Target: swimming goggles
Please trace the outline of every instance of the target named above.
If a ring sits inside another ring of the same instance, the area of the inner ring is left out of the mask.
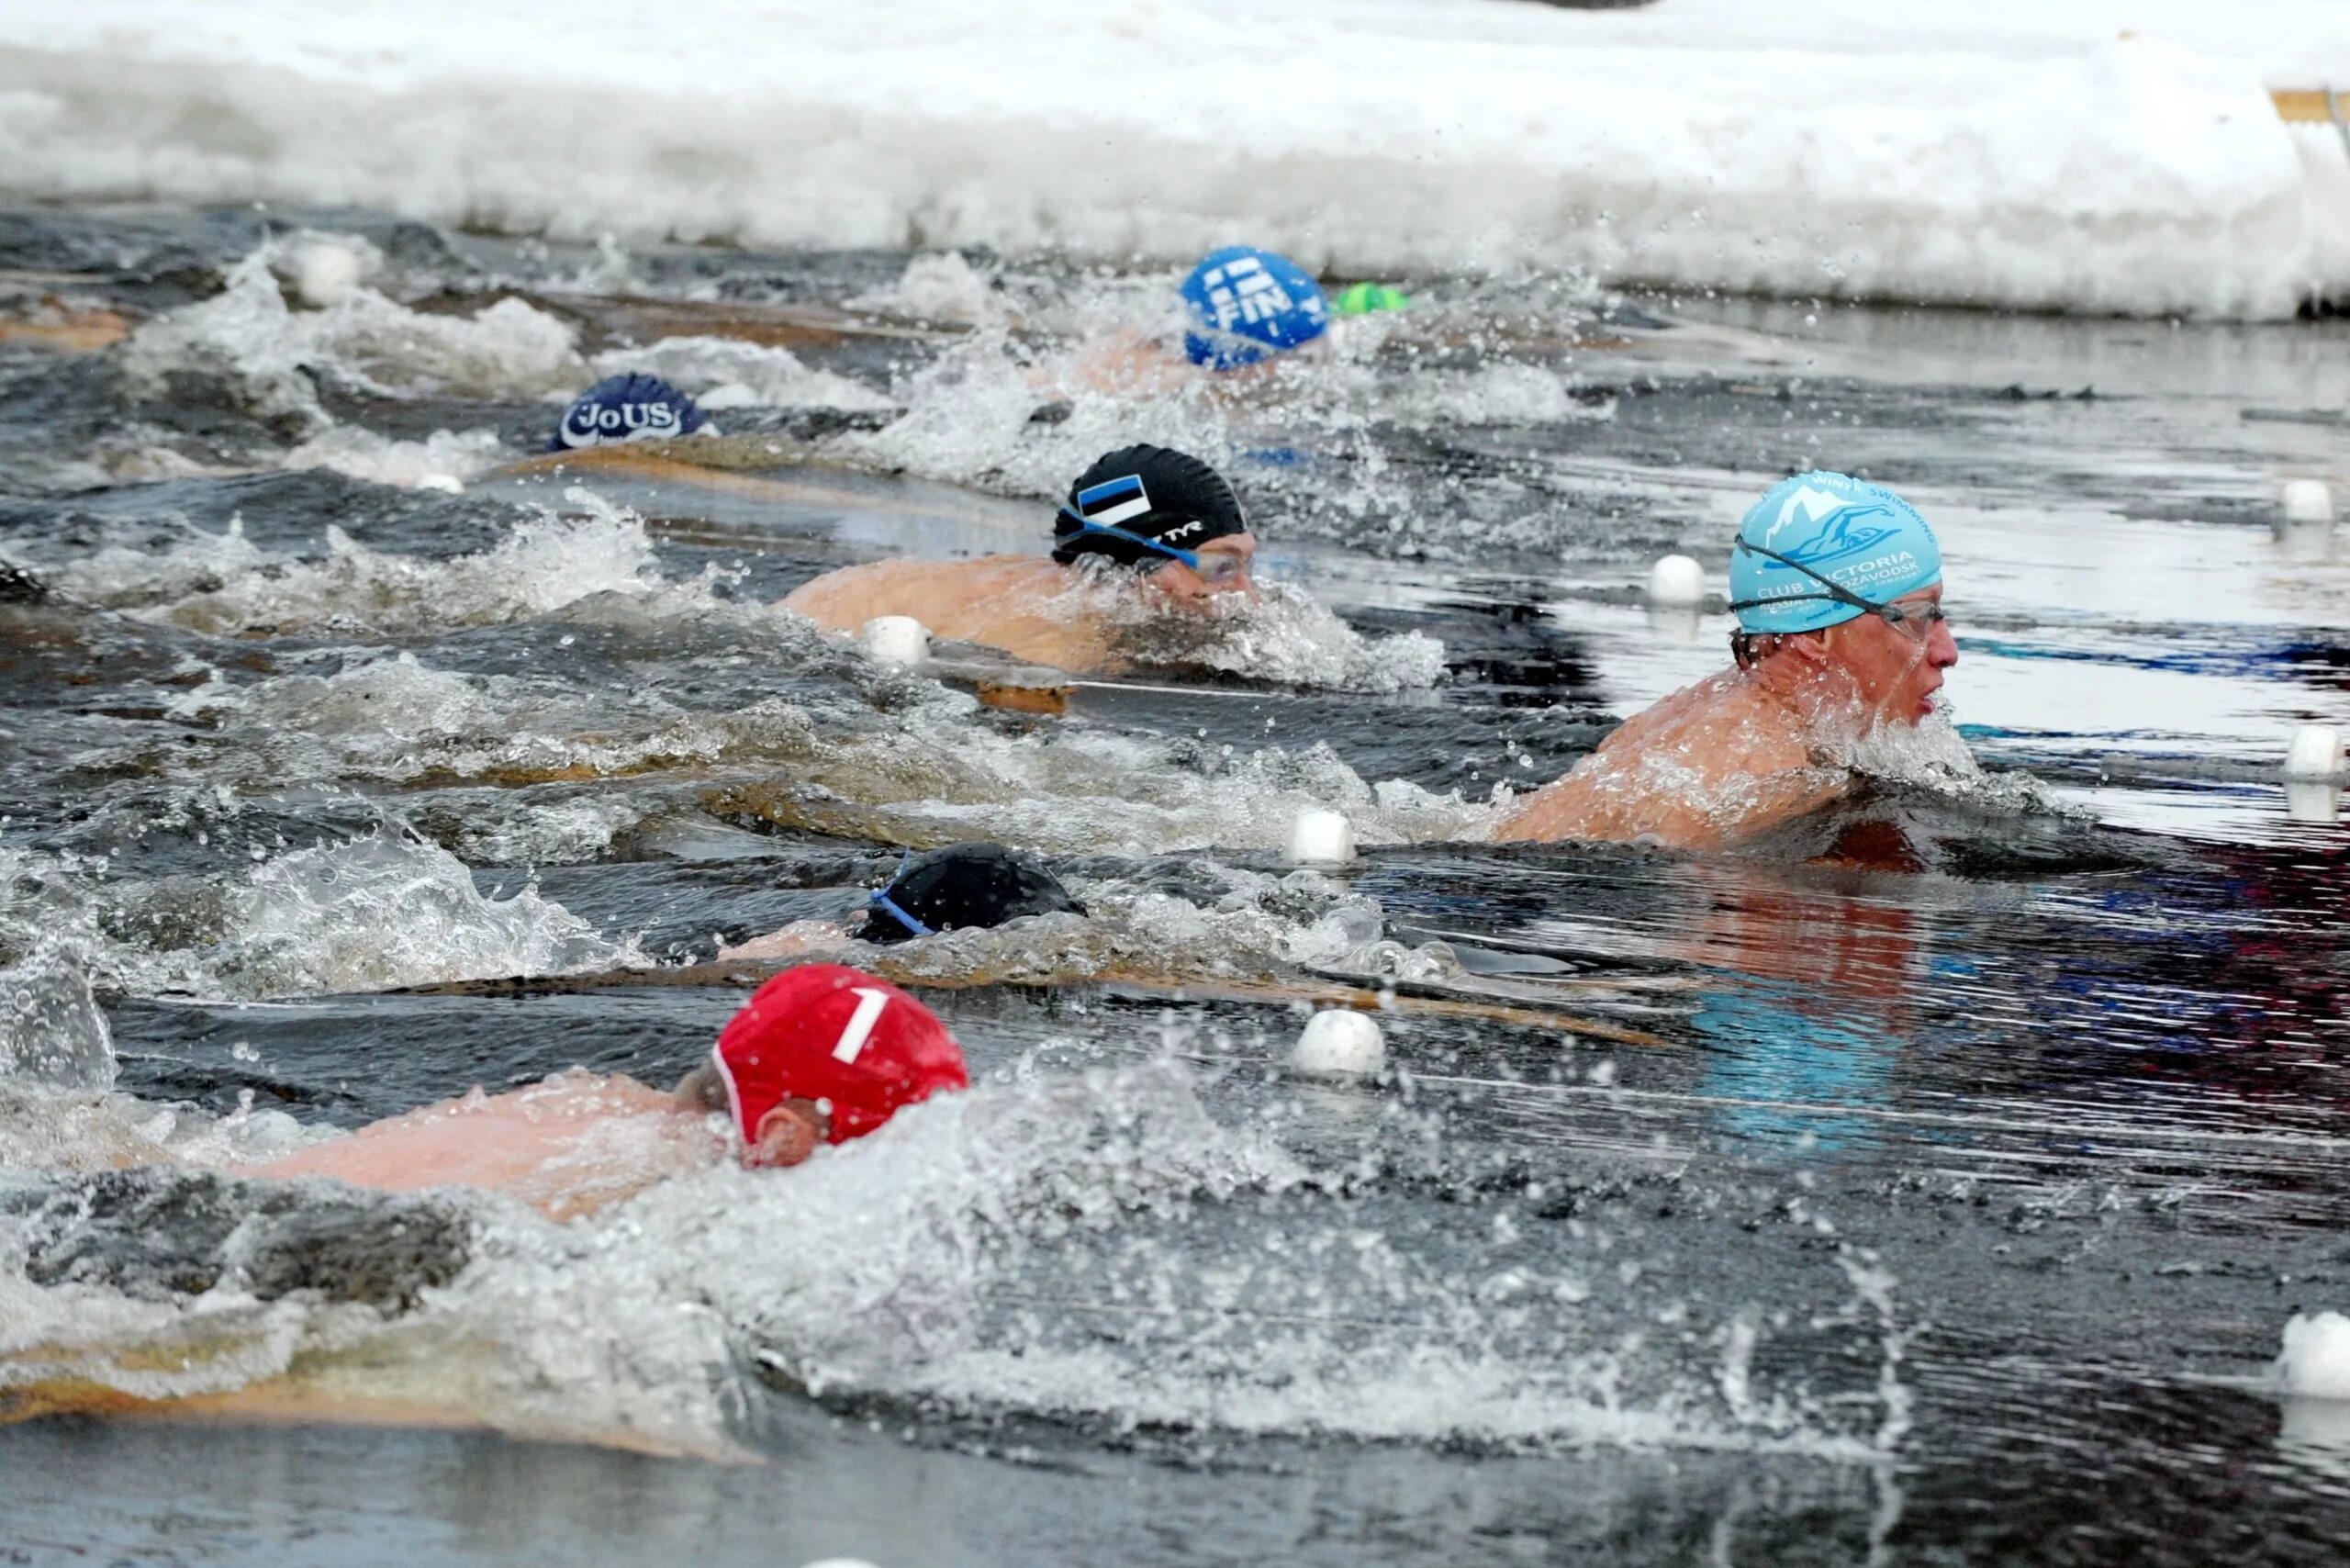
[[[1734,548],[1757,554],[1799,572],[1820,585],[1827,592],[1781,596],[1732,602],[1727,608],[1731,611],[1800,601],[1826,599],[1852,607],[1876,616],[1914,641],[1921,642],[1930,634],[1932,625],[1946,622],[1948,617],[1938,602],[1911,605],[1870,600],[1792,558],[1740,538],[1735,541]]]
[[[909,851],[888,884],[872,891],[869,900],[871,905],[895,919],[913,936],[925,936],[936,934],[934,929],[910,914],[889,895],[903,875],[912,857]]]
[[[1224,550],[1204,554],[1171,546],[1156,540],[1086,518],[1065,504],[1059,509],[1061,514],[1075,522],[1081,532],[1100,534],[1120,539],[1183,564],[1200,577],[1210,588],[1237,587],[1248,576],[1248,563],[1243,556]]]

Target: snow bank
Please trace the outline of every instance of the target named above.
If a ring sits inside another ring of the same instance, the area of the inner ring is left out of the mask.
[[[1573,12],[1501,0],[1295,0],[1273,13],[1241,0],[910,0],[880,8],[815,0],[704,0],[673,20],[622,0],[406,0],[330,15],[303,0],[16,0],[0,65],[0,187],[21,195],[364,202],[433,219],[584,237],[605,230],[764,244],[1037,247],[1169,262],[1243,237],[1341,273],[1582,266],[1617,282],[2092,310],[2275,317],[2323,290],[2350,297],[2350,186],[2340,146],[2278,122],[2262,83],[2350,84],[2350,10],[2334,0],[2275,0],[2257,16],[2184,0],[1974,0],[1963,6],[1887,6],[1857,0],[1668,0],[1630,14]]]

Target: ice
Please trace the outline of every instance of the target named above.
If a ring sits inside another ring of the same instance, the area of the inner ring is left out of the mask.
[[[2350,187],[2340,146],[2283,126],[2262,86],[2350,81],[2350,38],[2336,0],[2277,0],[2254,25],[2189,0],[1886,8],[1851,0],[1688,0],[1619,16],[1445,0],[1303,0],[1271,17],[1238,0],[1065,0],[977,9],[929,0],[894,8],[885,30],[858,10],[800,0],[710,0],[692,32],[647,39],[642,9],[620,0],[574,0],[556,29],[522,0],[429,0],[323,17],[287,0],[20,0],[0,79],[0,179],[14,195],[365,203],[442,222],[586,238],[605,234],[839,247],[1047,249],[1175,263],[1240,236],[1339,274],[1585,268],[1617,282],[2097,311],[2285,316],[2316,290],[2350,287]],[[912,289],[968,304],[943,266]]]

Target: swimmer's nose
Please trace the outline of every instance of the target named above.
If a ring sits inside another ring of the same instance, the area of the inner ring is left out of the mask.
[[[1946,668],[1955,665],[1959,656],[1954,636],[1947,621],[1934,622],[1927,646],[1928,662],[1937,668]]]

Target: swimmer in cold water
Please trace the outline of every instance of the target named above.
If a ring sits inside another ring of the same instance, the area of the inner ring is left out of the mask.
[[[877,946],[893,945],[953,930],[997,927],[1024,917],[1064,913],[1084,916],[1088,912],[1046,868],[1032,857],[994,843],[966,843],[906,856],[888,884],[870,892],[862,920],[852,929],[846,920],[801,920],[773,933],[720,951],[720,961],[781,958],[835,949],[853,940]]]
[[[642,372],[613,375],[595,384],[572,403],[551,434],[545,451],[558,453],[632,442],[667,440],[693,434],[718,436],[719,431],[690,398],[658,377]]]
[[[767,981],[722,1030],[709,1058],[667,1094],[619,1073],[601,1077],[574,1069],[518,1091],[491,1095],[481,1091],[389,1118],[237,1174],[273,1178],[322,1177],[389,1192],[462,1184],[507,1193],[560,1220],[593,1213],[665,1178],[706,1169],[733,1153],[748,1168],[780,1168],[802,1163],[823,1143],[841,1144],[874,1132],[910,1104],[969,1084],[962,1053],[944,1024],[923,1004],[892,984],[854,969],[821,963],[790,969]]]
[[[1150,396],[1173,391],[1204,370],[1227,386],[1253,379],[1287,356],[1326,345],[1333,311],[1313,274],[1284,256],[1255,247],[1237,245],[1218,249],[1201,260],[1178,287],[1183,319],[1180,342],[1134,330],[1119,333],[1080,353],[1070,371],[1075,380],[1094,391]]]
[[[1850,759],[1854,743],[1878,726],[1914,726],[1927,716],[1958,651],[1942,608],[1942,556],[1933,531],[1917,511],[1894,492],[1840,474],[1813,471],[1781,481],[1748,511],[1737,533],[1730,566],[1733,668],[1666,698],[1626,722],[1563,778],[1516,804],[1492,834],[1498,840],[1606,839],[1702,849],[1735,843],[1844,797],[1858,779]]]
[[[892,560],[843,568],[806,583],[781,600],[782,606],[838,632],[853,633],[878,616],[912,616],[939,637],[992,647],[1021,659],[1080,674],[1120,667],[1111,604],[1089,603],[1070,590],[1089,586],[1107,588],[1131,609],[1204,610],[1218,595],[1255,595],[1249,570],[1258,544],[1231,486],[1203,461],[1171,449],[1139,444],[1104,454],[1076,479],[1057,515],[1050,557],[1001,554],[963,561]]]

